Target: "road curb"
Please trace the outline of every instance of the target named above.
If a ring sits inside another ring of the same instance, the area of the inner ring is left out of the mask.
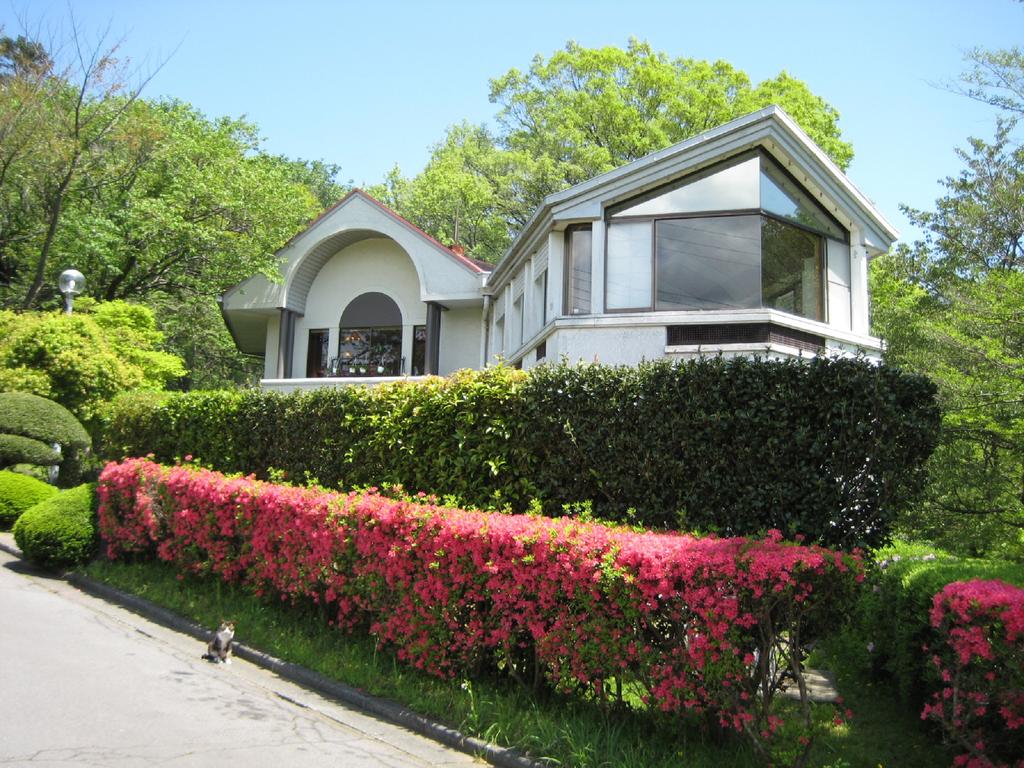
[[[499,768],[547,768],[544,764],[533,760],[513,749],[499,747],[432,720],[391,700],[374,696],[328,678],[310,669],[282,660],[244,644],[235,642],[232,650],[238,657],[271,671],[283,678],[347,705],[407,729],[458,751],[478,757]],[[87,594],[118,605],[174,631],[191,636],[203,642],[209,640],[210,630],[154,603],[76,572],[63,575],[69,583]],[[0,538],[0,550],[20,558],[23,554],[16,546]]]

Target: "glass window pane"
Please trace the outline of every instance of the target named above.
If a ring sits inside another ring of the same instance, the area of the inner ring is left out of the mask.
[[[644,309],[651,307],[652,259],[651,234],[652,226],[651,222],[617,222],[608,226],[607,255],[606,304],[608,309]]]
[[[568,236],[569,240],[567,252],[566,298],[565,307],[566,314],[589,314],[591,310],[592,239],[592,232],[589,228],[571,230]]]
[[[791,220],[805,226],[831,235],[839,239],[845,239],[846,233],[836,226],[814,202],[810,197],[769,160],[765,158],[762,164],[760,190],[761,200],[760,207],[766,211]]]
[[[743,159],[701,173],[677,187],[668,191],[656,191],[627,208],[614,212],[612,217],[627,216],[655,216],[695,212],[756,209],[758,205],[758,178],[759,160],[757,156],[748,156]]]
[[[395,328],[341,328],[339,344],[339,374],[343,376],[398,376],[401,371],[401,327]]]
[[[770,217],[763,217],[762,232],[762,256],[763,260],[762,281],[763,305],[815,320],[824,320],[822,237]]]
[[[427,334],[425,325],[415,325],[413,331],[413,345],[411,375],[423,375],[425,372],[425,354]]]
[[[754,308],[760,306],[760,216],[743,216],[698,218],[658,221],[657,226],[656,261],[657,265],[657,295],[656,310]]]

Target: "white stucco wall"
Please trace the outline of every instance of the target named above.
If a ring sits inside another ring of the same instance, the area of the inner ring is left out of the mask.
[[[480,352],[482,329],[481,308],[476,307],[468,308],[453,308],[443,312],[441,316],[441,335],[439,347],[439,375],[447,375],[462,368],[471,368],[476,369],[481,367]]]
[[[403,352],[406,372],[411,362],[412,326],[426,323],[426,305],[421,301],[419,280],[412,262],[401,247],[387,237],[361,241],[342,250],[329,259],[317,275],[308,293],[305,316],[296,319],[292,375],[301,376],[305,374],[309,330],[326,329],[330,330],[330,357],[336,356],[338,347],[338,329],[342,312],[353,299],[366,292],[379,292],[392,298],[398,306],[402,316],[403,334]],[[268,354],[271,348],[268,333]]]
[[[580,362],[598,362],[609,365],[634,365],[643,360],[651,360],[663,357],[665,352],[665,326],[633,327],[621,327],[602,327],[562,328],[555,331],[547,342],[547,360],[560,360],[563,356],[571,363]]]

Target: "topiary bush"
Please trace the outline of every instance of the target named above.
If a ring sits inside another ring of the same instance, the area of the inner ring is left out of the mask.
[[[90,436],[70,411],[55,402],[36,395],[20,392],[0,392],[0,467],[18,464],[59,465],[58,485],[68,486],[80,481],[82,458],[91,444]],[[52,445],[60,445],[61,451],[56,451]]]
[[[25,511],[58,492],[56,488],[35,478],[23,474],[7,471],[0,471],[0,529],[8,530]]]
[[[21,515],[14,527],[14,537],[26,558],[39,565],[50,568],[65,567],[87,562],[95,554],[97,543],[95,516],[95,485],[85,484],[75,488],[63,491],[36,505]]]
[[[21,464],[44,466],[59,464],[63,456],[49,445],[40,441],[18,435],[0,434],[0,465],[5,467]]]
[[[75,417],[66,408],[51,400],[31,394],[19,392],[1,392],[0,397],[0,432],[22,436],[50,444],[56,443],[64,446],[82,449],[92,444],[90,436]]]

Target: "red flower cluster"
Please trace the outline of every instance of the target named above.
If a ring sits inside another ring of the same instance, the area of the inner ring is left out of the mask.
[[[920,717],[937,721],[964,751],[953,764],[970,768],[1024,767],[1024,644],[1024,589],[999,581],[974,580],[949,584],[934,597],[930,620],[942,641],[933,650],[932,661],[942,682],[941,688],[924,708]]]
[[[777,532],[762,541],[645,533],[564,519],[467,511],[367,494],[341,494],[233,478],[193,467],[166,468],[141,458],[106,466],[99,483],[99,524],[109,558],[129,553],[154,554],[188,572],[215,574],[264,594],[324,604],[341,628],[363,627],[395,647],[400,658],[435,675],[453,677],[489,665],[528,685],[548,683],[560,690],[600,698],[621,695],[624,685],[644,692],[649,703],[667,712],[713,712],[723,726],[748,734],[762,750],[782,723],[771,711],[771,698],[788,675],[799,675],[802,643],[828,610],[840,610],[862,576],[860,557],[782,542]]]

